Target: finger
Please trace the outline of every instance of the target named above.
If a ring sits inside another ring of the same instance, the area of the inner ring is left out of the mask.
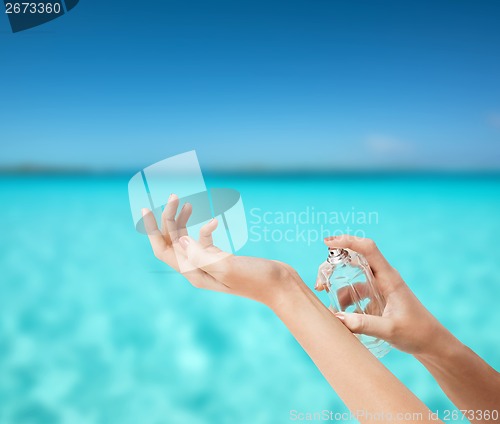
[[[165,239],[163,235],[159,229],[157,225],[156,220],[152,212],[148,209],[144,208],[142,211],[143,220],[148,237],[154,253],[156,257],[161,257],[167,248],[168,247]]]
[[[162,231],[164,235],[168,235],[172,243],[177,240],[177,225],[175,221],[175,218],[179,204],[179,199],[177,195],[171,194],[169,198],[162,214]]]
[[[213,245],[213,240],[212,233],[214,232],[218,225],[218,220],[214,218],[211,220],[200,229],[199,236],[199,242],[201,246],[206,247]]]
[[[333,268],[325,263],[319,267],[316,280],[315,286],[315,290],[320,291],[327,290],[325,291],[329,292],[330,282],[330,278],[332,274]]]
[[[330,248],[347,248],[362,254],[365,257],[374,273],[386,271],[393,269],[377,247],[374,241],[370,239],[357,237],[349,235],[342,235],[340,236],[329,237],[324,239],[325,244]]]
[[[230,263],[225,260],[232,256],[231,254],[224,252],[213,246],[205,248],[199,243],[193,239],[187,236],[184,236],[179,239],[179,244],[184,250],[187,256],[187,259],[191,265],[204,271],[211,275],[219,281],[222,281],[219,276],[226,274],[230,271]]]
[[[363,314],[353,313],[339,312],[334,315],[340,319],[349,330],[357,334],[363,334],[390,341],[393,328],[392,321],[388,318]]]
[[[349,286],[345,286],[337,290],[337,297],[339,305],[342,311],[344,311],[348,307],[354,304],[355,300],[353,299],[353,295],[352,290]]]
[[[316,279],[315,287],[314,287],[316,291],[322,291],[326,289],[328,293],[328,284],[327,286],[328,281],[327,279],[322,273],[321,268]]]
[[[192,205],[189,203],[185,203],[182,207],[175,221],[176,225],[177,235],[179,238],[188,234],[187,230],[186,225],[192,213]]]
[[[370,287],[365,283],[358,282],[353,284],[352,286],[345,286],[341,288],[337,291],[337,296],[341,309],[344,310],[349,306],[355,303],[371,297],[372,293]]]
[[[315,285],[314,289],[319,292],[323,291],[324,290],[327,292],[325,293],[329,293],[331,289],[331,286],[329,289],[329,285],[328,285],[324,283],[320,281],[322,280],[317,279]]]

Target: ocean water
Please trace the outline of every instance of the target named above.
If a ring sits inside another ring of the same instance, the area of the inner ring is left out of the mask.
[[[128,203],[126,177],[27,176],[0,177],[0,422],[21,424],[96,423],[170,424],[289,423],[290,411],[311,412],[326,410],[345,412],[343,404],[281,322],[263,306],[249,300],[195,289],[152,256],[146,237],[134,231]],[[367,176],[275,177],[237,176],[209,177],[207,184],[213,187],[233,187],[241,192],[247,215],[250,240],[240,253],[282,260],[294,266],[312,288],[318,264],[324,260],[325,250],[319,237],[339,231],[373,237],[390,262],[395,265],[419,298],[452,332],[495,367],[500,369],[500,219],[500,181],[497,177],[435,176]],[[453,408],[432,378],[413,357],[393,349],[382,362],[434,411]]]

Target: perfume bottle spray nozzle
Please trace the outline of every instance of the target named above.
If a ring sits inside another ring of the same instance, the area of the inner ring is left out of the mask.
[[[346,249],[338,248],[329,248],[328,251],[328,256],[327,260],[330,264],[334,265],[339,263],[342,262],[349,262],[350,257],[349,253]]]

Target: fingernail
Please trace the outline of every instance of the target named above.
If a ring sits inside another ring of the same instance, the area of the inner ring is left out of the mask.
[[[345,313],[343,312],[338,312],[334,314],[339,320],[344,321],[345,317]]]
[[[188,245],[189,247],[190,240],[188,236],[184,236],[179,239],[179,242],[182,248],[187,249]]]
[[[144,208],[142,208],[141,213],[142,211],[142,216],[144,216],[148,213],[148,209]]]

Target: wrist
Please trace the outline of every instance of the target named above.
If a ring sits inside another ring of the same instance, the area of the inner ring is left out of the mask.
[[[456,338],[443,326],[439,323],[439,327],[432,335],[432,339],[428,345],[420,352],[414,355],[423,365],[438,364],[442,362],[447,363],[454,357],[463,350],[464,345]]]
[[[278,284],[269,292],[269,295],[264,302],[266,305],[276,313],[287,307],[297,296],[301,296],[307,289],[306,285],[297,273],[293,270],[286,270],[281,277]]]

